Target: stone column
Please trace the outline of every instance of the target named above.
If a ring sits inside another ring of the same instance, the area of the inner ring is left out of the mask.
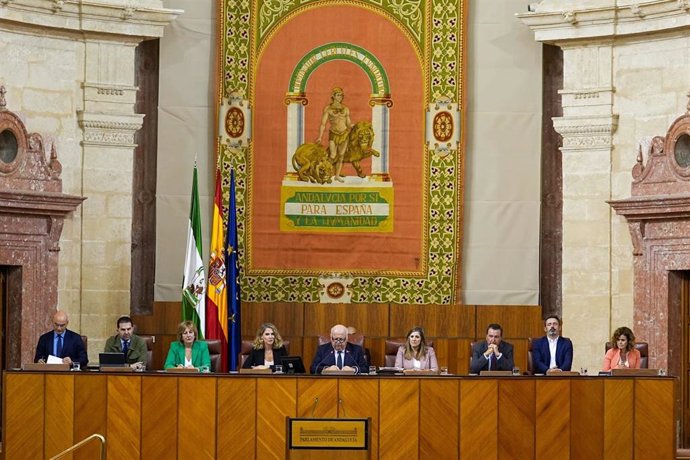
[[[562,158],[563,172],[563,231],[562,304],[564,335],[571,337],[575,345],[574,370],[585,367],[592,371],[600,369],[604,343],[609,334],[610,323],[612,278],[611,271],[611,213],[607,202],[612,195],[611,168],[614,135],[619,118],[613,113],[612,60],[612,46],[606,43],[590,44],[564,47],[564,88],[562,92],[563,117],[553,119],[555,130],[563,136]]]

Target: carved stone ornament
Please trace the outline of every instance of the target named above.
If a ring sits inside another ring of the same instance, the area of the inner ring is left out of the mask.
[[[633,249],[635,335],[646,338],[650,346],[650,367],[669,368],[669,373],[679,376],[677,343],[669,337],[676,333],[681,320],[677,301],[669,288],[672,272],[690,272],[690,106],[687,112],[673,121],[665,136],[655,136],[649,141],[640,142],[632,171],[631,198],[609,201],[615,212],[627,218]]]
[[[35,340],[45,329],[47,320],[57,308],[57,292],[59,241],[65,217],[81,204],[83,197],[63,194],[60,176],[62,167],[57,158],[57,151],[53,143],[48,160],[42,136],[36,133],[28,133],[23,122],[16,114],[6,109],[5,88],[0,86],[0,229],[0,266],[8,269],[7,298],[8,343],[13,343],[7,354],[7,367],[17,367],[24,362],[31,362]]]

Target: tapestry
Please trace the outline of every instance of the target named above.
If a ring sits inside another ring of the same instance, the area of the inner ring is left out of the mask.
[[[219,156],[225,179],[235,170],[242,301],[255,302],[450,304],[459,302],[463,219],[464,163],[464,80],[466,7],[462,0],[219,0],[218,81]]]

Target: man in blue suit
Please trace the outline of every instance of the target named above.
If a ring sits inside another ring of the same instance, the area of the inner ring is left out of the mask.
[[[561,324],[560,318],[555,315],[550,315],[544,321],[546,336],[542,338],[535,340],[532,345],[532,351],[533,367],[534,373],[541,374],[545,374],[548,372],[567,371],[571,370],[573,355],[573,348],[571,340],[560,336]]]
[[[80,335],[66,328],[69,322],[68,316],[64,311],[58,310],[53,316],[53,331],[48,332],[40,336],[36,350],[34,362],[46,362],[49,355],[52,355],[61,358],[64,364],[71,364],[78,361],[84,369],[88,363],[88,359],[84,344]]]
[[[346,326],[338,324],[332,327],[330,334],[330,343],[319,346],[309,371],[313,374],[321,373],[325,370],[334,370],[349,371],[356,374],[361,373],[368,374],[368,364],[362,347],[348,342],[348,330]]]

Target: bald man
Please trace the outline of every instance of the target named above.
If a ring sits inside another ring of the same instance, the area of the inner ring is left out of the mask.
[[[325,370],[337,370],[348,371],[356,374],[361,373],[368,374],[368,364],[362,347],[348,342],[348,327],[339,324],[332,327],[330,334],[330,342],[318,347],[316,355],[313,360],[310,370],[312,374],[316,374],[321,373]]]
[[[42,335],[39,339],[34,360],[34,362],[46,362],[49,354],[61,358],[64,364],[71,364],[78,361],[84,369],[88,363],[88,359],[84,344],[80,335],[67,329],[69,321],[67,313],[58,309],[53,316],[53,330]]]

